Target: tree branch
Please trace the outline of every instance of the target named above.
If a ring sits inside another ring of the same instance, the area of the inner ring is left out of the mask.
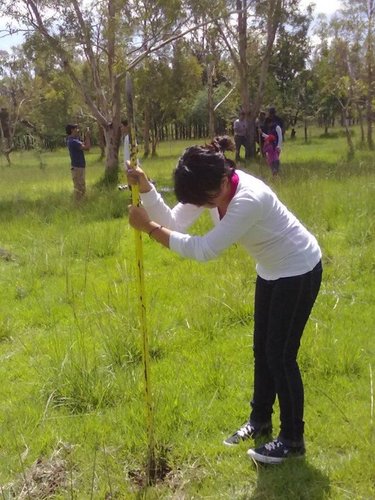
[[[216,22],[218,19],[212,19],[194,26],[188,29],[181,33],[177,33],[157,45],[153,47],[148,48],[132,61],[128,64],[125,72],[120,76],[123,77],[126,72],[131,70],[135,67],[146,57],[150,54],[157,51],[176,40],[180,39],[184,37],[188,34],[198,29],[208,25]],[[232,14],[239,12],[237,11],[232,11],[228,13],[228,16]]]

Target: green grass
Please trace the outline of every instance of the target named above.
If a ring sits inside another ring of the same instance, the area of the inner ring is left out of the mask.
[[[333,139],[321,138],[315,130],[306,145],[301,139],[286,142],[282,157],[282,177],[273,181],[266,166],[255,162],[245,165],[246,170],[263,177],[316,235],[324,251],[324,283],[304,335],[300,355],[306,391],[306,461],[291,462],[279,467],[257,468],[246,458],[247,443],[233,449],[222,446],[222,439],[246,419],[252,388],[252,320],[255,273],[253,261],[240,246],[232,247],[217,260],[203,264],[181,259],[147,238],[143,238],[148,327],[151,338],[151,378],[155,408],[155,434],[159,481],[146,489],[144,483],[147,446],[141,347],[138,318],[133,232],[127,222],[128,193],[95,189],[104,169],[95,150],[87,155],[88,196],[83,206],[77,209],[71,199],[72,188],[66,150],[36,156],[31,152],[15,153],[11,168],[0,159],[0,249],[7,251],[0,254],[0,481],[2,498],[115,498],[329,499],[369,499],[375,497],[373,448],[375,444],[373,395],[374,377],[373,305],[375,300],[374,261],[375,166],[373,153],[358,151],[353,162],[347,163],[345,139],[339,134]],[[148,173],[162,187],[171,185],[171,169],[187,143],[161,144],[158,157],[143,162]],[[192,229],[199,234],[209,227],[208,217],[202,218]],[[276,407],[273,426],[278,429],[278,412]],[[173,193],[166,193],[167,200],[173,204]]]

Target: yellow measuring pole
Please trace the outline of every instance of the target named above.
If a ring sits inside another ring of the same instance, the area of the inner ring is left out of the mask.
[[[147,478],[149,483],[155,472],[154,428],[153,407],[151,389],[149,343],[147,325],[144,275],[142,235],[141,231],[134,229],[135,243],[136,268],[138,287],[139,315],[139,320],[142,339],[142,351],[144,378],[148,444],[147,471]],[[129,126],[130,164],[132,168],[137,168],[137,155],[138,151],[136,138],[133,102],[133,94],[131,78],[127,74],[126,81],[126,89],[128,122]],[[139,185],[136,185],[132,187],[132,203],[135,207],[140,205]]]

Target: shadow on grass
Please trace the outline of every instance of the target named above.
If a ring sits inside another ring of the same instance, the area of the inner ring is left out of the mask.
[[[328,476],[303,459],[293,459],[286,463],[279,465],[265,465],[253,464],[257,469],[257,483],[256,488],[251,497],[252,500],[256,500],[265,499],[270,500],[283,498],[286,499],[297,499],[320,500],[328,497],[330,489],[330,484]]]

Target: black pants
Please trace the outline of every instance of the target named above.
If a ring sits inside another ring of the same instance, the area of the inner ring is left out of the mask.
[[[236,156],[236,160],[239,160],[240,158],[240,151],[242,145],[245,149],[245,157],[249,156],[248,155],[248,145],[246,136],[242,136],[236,135],[234,137],[235,142]]]
[[[265,423],[270,421],[274,402],[277,394],[280,408],[280,437],[291,443],[298,443],[303,439],[304,427],[303,415],[304,405],[304,395],[303,384],[297,360],[297,356],[303,331],[317,296],[320,287],[322,276],[322,266],[320,261],[312,271],[302,275],[270,281],[257,277],[255,296],[254,321],[254,394],[251,403],[252,409],[250,418],[253,422]]]

